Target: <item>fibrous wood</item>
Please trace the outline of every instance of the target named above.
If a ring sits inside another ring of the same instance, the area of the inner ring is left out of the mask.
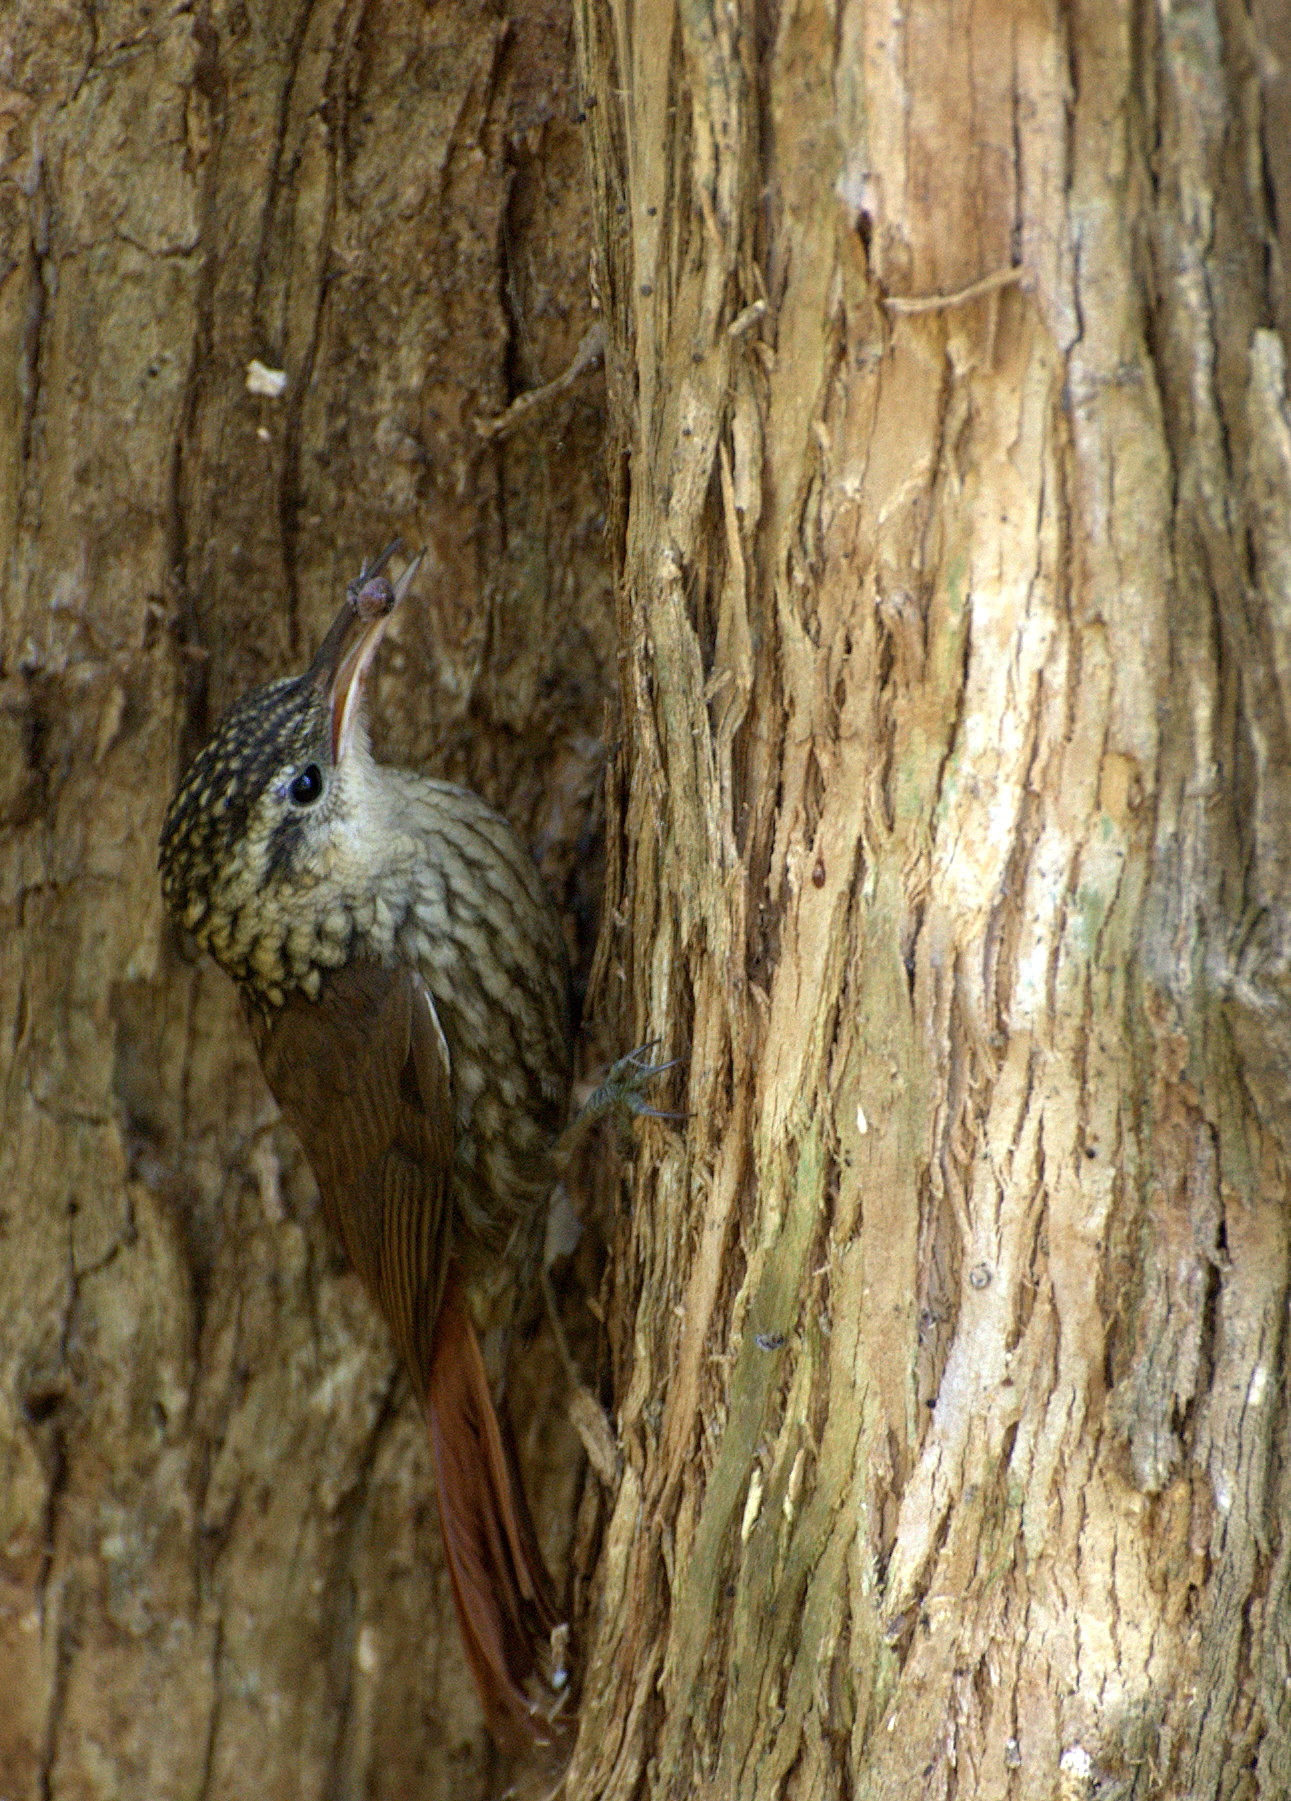
[[[1286,1771],[1283,1340],[1287,1290],[1285,848],[1290,840],[1280,646],[1288,501],[1276,59],[1241,9],[1019,6],[586,4],[576,10],[597,199],[625,666],[601,993],[625,995],[631,1035],[689,1054],[686,1131],[657,1127],[619,1231],[611,1321],[625,1469],[605,1547],[575,1792],[591,1796],[1278,1794]]]

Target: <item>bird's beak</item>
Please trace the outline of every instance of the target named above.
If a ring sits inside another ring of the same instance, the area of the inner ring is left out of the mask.
[[[426,553],[416,555],[393,587],[380,571],[400,546],[398,539],[348,588],[346,598],[308,672],[327,697],[331,718],[333,764],[339,765],[351,742],[358,717],[364,679],[382,639],[391,614],[410,588]]]

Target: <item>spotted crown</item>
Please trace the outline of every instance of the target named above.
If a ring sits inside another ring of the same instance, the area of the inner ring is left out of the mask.
[[[318,685],[307,673],[255,689],[235,702],[192,763],[165,816],[160,840],[159,863],[163,895],[167,908],[192,931],[198,927],[208,909],[215,882],[245,831],[251,814],[270,781],[287,767],[318,758],[320,746],[327,743],[327,702]]]

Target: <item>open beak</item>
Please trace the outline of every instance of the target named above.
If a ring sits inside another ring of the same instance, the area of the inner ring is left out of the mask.
[[[310,676],[325,692],[330,709],[333,762],[339,765],[351,741],[358,716],[364,678],[380,644],[391,614],[407,593],[424,558],[424,550],[411,561],[393,587],[381,572],[392,555],[402,547],[397,539],[348,587],[346,597],[310,668]]]

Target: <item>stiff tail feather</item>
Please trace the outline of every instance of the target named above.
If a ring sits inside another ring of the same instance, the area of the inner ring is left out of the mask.
[[[566,1728],[556,1717],[562,1695],[553,1684],[564,1677],[551,1670],[552,1635],[561,1628],[511,1448],[495,1410],[478,1341],[459,1274],[450,1268],[436,1324],[431,1354],[426,1407],[442,1530],[459,1625],[467,1659],[492,1733],[503,1750],[520,1751],[557,1743]]]

